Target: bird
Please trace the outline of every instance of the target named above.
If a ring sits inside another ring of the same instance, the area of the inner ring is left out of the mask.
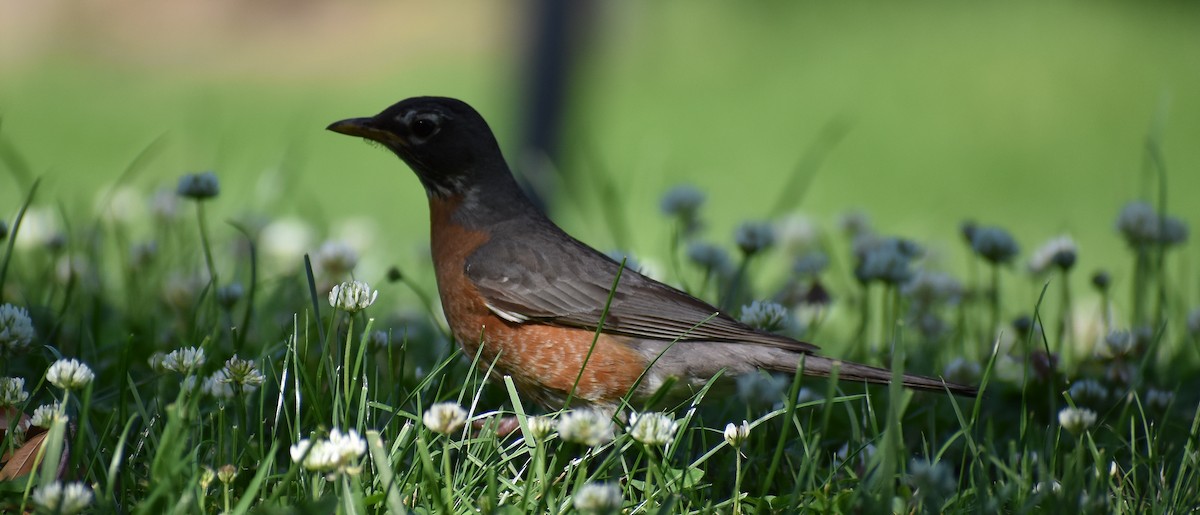
[[[438,292],[450,331],[467,356],[479,356],[479,366],[511,379],[520,395],[553,410],[577,403],[614,413],[626,399],[649,400],[663,387],[681,394],[698,390],[718,375],[728,378],[759,372],[794,373],[802,365],[804,375],[827,377],[834,374],[843,381],[889,384],[894,376],[888,369],[821,356],[816,345],[751,327],[690,294],[636,272],[566,233],[532,202],[516,181],[487,122],[473,107],[458,99],[422,95],[403,100],[372,116],[335,121],[326,129],[383,145],[410,167],[425,190],[430,210],[430,246]],[[906,373],[900,380],[910,389],[974,396],[977,388]]]

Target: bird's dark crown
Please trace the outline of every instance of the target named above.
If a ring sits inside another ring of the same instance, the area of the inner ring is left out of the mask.
[[[447,196],[463,193],[465,189],[477,183],[509,174],[495,138],[483,117],[469,105],[457,99],[442,97],[413,97],[394,104],[373,117],[348,119],[331,124],[328,129],[339,133],[361,137],[382,144],[406,162],[418,176],[430,195]]]

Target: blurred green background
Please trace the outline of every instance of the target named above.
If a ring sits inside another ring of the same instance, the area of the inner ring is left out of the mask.
[[[580,181],[553,201],[553,217],[582,239],[604,249],[615,245],[590,174],[603,174],[619,191],[619,209],[636,229],[627,245],[634,254],[665,262],[670,228],[658,211],[658,198],[671,185],[688,182],[708,191],[709,238],[729,245],[732,228],[742,220],[763,218],[803,154],[831,126],[847,128],[793,206],[830,227],[837,214],[856,207],[870,214],[880,232],[923,239],[951,268],[961,266],[958,222],[969,218],[1010,228],[1026,254],[1048,237],[1066,232],[1079,241],[1081,269],[1128,264],[1112,222],[1124,202],[1151,193],[1144,142],[1152,133],[1162,145],[1169,171],[1169,210],[1194,226],[1200,214],[1192,198],[1200,188],[1200,4],[1193,2],[635,2],[592,2],[575,32],[557,166]],[[426,270],[426,202],[417,182],[399,161],[384,151],[323,130],[334,119],[370,115],[405,97],[423,94],[454,96],[469,101],[490,120],[510,158],[516,158],[525,116],[534,3],[455,2],[135,1],[106,5],[59,1],[0,2],[0,139],[7,157],[0,178],[0,206],[10,222],[32,176],[44,177],[37,203],[91,217],[98,200],[144,149],[154,149],[130,184],[145,192],[172,187],[181,173],[214,169],[223,183],[214,208],[221,218],[300,216],[325,229],[353,219],[372,221],[358,243],[370,275],[393,263],[407,270]],[[1194,244],[1182,262],[1196,263]]]

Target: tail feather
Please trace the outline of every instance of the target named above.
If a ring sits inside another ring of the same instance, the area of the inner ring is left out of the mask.
[[[893,377],[892,371],[887,369],[815,355],[806,355],[803,360],[804,374],[810,376],[831,377],[836,369],[838,379],[877,384],[891,384]],[[975,387],[962,385],[924,376],[911,374],[903,374],[902,379],[904,386],[916,390],[938,392],[949,391],[954,394],[966,396],[977,396],[979,390]]]

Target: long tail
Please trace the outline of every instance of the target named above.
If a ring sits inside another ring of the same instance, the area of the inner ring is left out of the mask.
[[[892,370],[871,366],[849,361],[844,361],[810,354],[803,357],[804,375],[823,377],[830,377],[836,368],[838,380],[845,380],[878,384],[888,384],[892,382]],[[909,374],[903,374],[902,379],[904,386],[916,390],[939,392],[949,391],[955,394],[975,397],[978,393],[978,389],[974,387],[947,382],[943,380],[924,376]],[[790,370],[780,370],[786,372]]]

